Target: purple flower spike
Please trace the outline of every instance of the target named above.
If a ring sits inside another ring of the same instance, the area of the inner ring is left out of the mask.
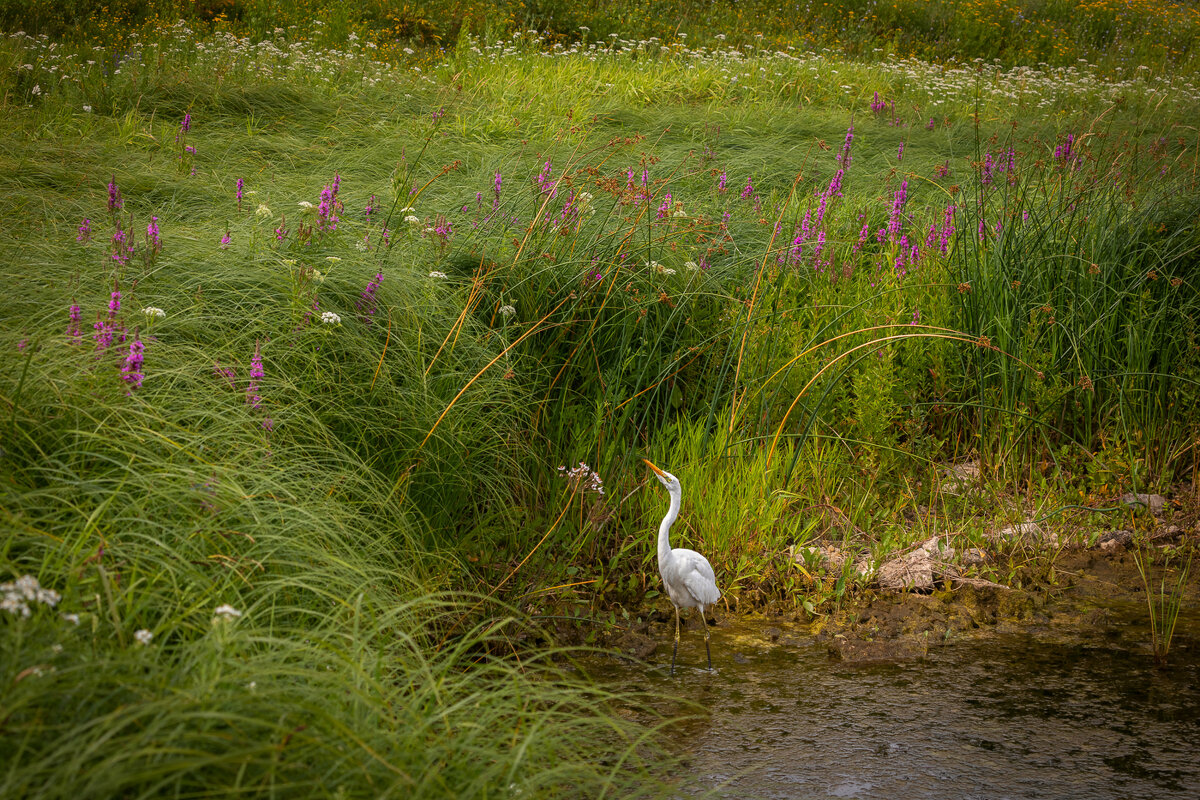
[[[70,338],[71,343],[76,345],[80,343],[82,338],[82,332],[80,324],[81,320],[81,308],[77,303],[73,303],[70,307],[69,314],[70,321],[67,334]]]
[[[256,341],[256,347],[251,360],[250,377],[250,381],[246,390],[246,401],[252,408],[257,409],[261,408],[262,399],[259,393],[261,379],[265,376],[259,343]]]
[[[381,272],[376,274],[375,278],[368,283],[356,303],[356,307],[360,314],[360,318],[365,324],[370,325],[378,307],[378,301],[376,293],[382,282],[384,277]]]
[[[110,213],[114,214],[123,208],[123,199],[120,191],[115,182],[115,175],[113,175],[108,184],[108,209]]]
[[[239,177],[236,181],[236,192],[235,194],[239,210],[241,209],[244,192],[244,180]]]
[[[136,331],[130,344],[130,348],[122,368],[122,379],[131,385],[130,391],[141,388],[144,377],[142,370],[144,358],[144,345],[140,340]]]
[[[78,229],[78,234],[76,238],[77,242],[88,243],[91,239],[91,222],[89,218],[84,218]]]

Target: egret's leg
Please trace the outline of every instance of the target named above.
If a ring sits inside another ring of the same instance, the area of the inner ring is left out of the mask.
[[[671,670],[670,674],[673,675],[677,652],[680,638],[680,614],[678,606],[675,607],[676,615],[676,625],[674,641],[674,645],[671,666]]]
[[[707,624],[706,617],[703,610],[701,610],[701,617],[704,624],[704,635],[706,648],[706,652],[708,659],[708,668],[710,672],[712,669],[711,653],[709,645],[709,630]]]

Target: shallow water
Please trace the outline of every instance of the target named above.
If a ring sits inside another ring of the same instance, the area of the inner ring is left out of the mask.
[[[631,687],[680,695],[700,705],[708,717],[673,728],[669,734],[686,756],[687,777],[695,782],[682,796],[694,796],[716,788],[719,797],[754,798],[1166,798],[1200,798],[1200,638],[1177,632],[1169,669],[1156,669],[1142,643],[1140,624],[1136,621],[1100,632],[1066,637],[1045,631],[998,634],[931,648],[926,658],[906,662],[859,665],[838,662],[808,636],[772,624],[736,623],[713,629],[714,672],[704,670],[703,637],[696,631],[686,631],[675,678],[667,676],[670,640],[663,641],[654,667],[607,660],[587,665],[592,675]]]

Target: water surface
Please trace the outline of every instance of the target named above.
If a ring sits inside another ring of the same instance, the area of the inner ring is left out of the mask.
[[[855,665],[835,660],[809,636],[764,624],[736,623],[713,629],[714,672],[705,671],[703,641],[698,631],[686,632],[675,677],[667,677],[666,669],[606,660],[587,665],[592,674],[630,687],[685,696],[703,708],[706,717],[673,728],[669,735],[686,757],[687,777],[696,781],[685,797],[717,788],[718,796],[735,798],[1067,798],[1199,798],[1200,790],[1200,642],[1185,633],[1176,637],[1169,669],[1159,670],[1138,643],[1142,632],[1136,620],[1125,628],[1065,637],[1041,632],[1007,633],[930,648],[926,658],[904,662]],[[667,638],[659,648],[658,662],[671,657]]]

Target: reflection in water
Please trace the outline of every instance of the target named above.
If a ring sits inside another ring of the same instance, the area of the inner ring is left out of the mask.
[[[709,710],[709,719],[673,728],[697,793],[719,787],[719,796],[740,798],[1188,798],[1200,795],[1200,649],[1194,641],[1176,641],[1170,670],[1155,670],[1145,653],[1111,649],[1106,642],[1064,644],[1017,633],[930,650],[927,659],[893,664],[851,665],[835,661],[808,639],[798,637],[789,645],[774,645],[747,628],[724,627],[713,631],[714,674],[688,666],[703,663],[703,651],[679,652],[683,666],[671,680],[662,669],[597,660],[588,666],[593,675],[654,691],[684,695]]]

